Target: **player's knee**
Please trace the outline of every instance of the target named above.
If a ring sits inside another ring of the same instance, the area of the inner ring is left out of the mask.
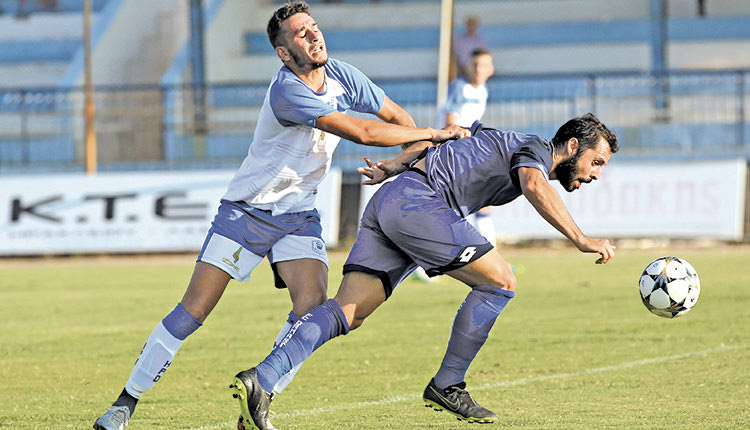
[[[211,308],[208,307],[201,303],[192,302],[183,300],[181,303],[188,314],[203,324],[211,311]]]
[[[353,321],[350,324],[349,331],[359,328],[363,323],[365,319],[366,318],[357,318],[355,317]]]
[[[517,284],[517,280],[515,276],[512,272],[509,272],[507,287],[503,289],[505,289],[511,291],[515,291],[516,289]]]
[[[300,294],[296,294],[292,296],[293,307],[293,311],[296,315],[301,316],[307,313],[318,306],[322,304],[327,300],[327,296],[325,287],[315,287],[313,288],[308,288]]]
[[[499,271],[493,278],[493,286],[503,289],[511,291],[516,291],[517,279],[509,267],[507,270]]]

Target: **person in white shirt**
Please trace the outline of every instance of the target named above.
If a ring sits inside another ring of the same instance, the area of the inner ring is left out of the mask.
[[[186,337],[199,328],[221,297],[230,279],[249,281],[251,271],[266,257],[272,266],[276,287],[288,289],[293,306],[277,338],[277,342],[284,337],[299,318],[326,300],[328,265],[325,245],[322,239],[320,218],[315,206],[317,187],[330,169],[332,153],[342,137],[365,146],[398,146],[419,153],[430,143],[468,136],[470,132],[457,126],[446,129],[418,128],[411,116],[355,67],[329,57],[323,35],[304,2],[299,1],[281,6],[269,20],[267,31],[270,41],[283,65],[271,81],[263,103],[247,157],[230,183],[208,232],[186,292],[175,308],[159,322],[147,341],[119,398],[94,424],[96,430],[122,430],[129,420],[140,397],[154,385],[170,365]],[[363,119],[346,114],[350,110],[372,114],[381,119]],[[294,370],[274,391],[279,393],[292,378]],[[249,321],[243,319],[238,329]]]
[[[455,124],[468,128],[476,121],[481,119],[485,111],[488,98],[487,80],[494,74],[494,66],[492,54],[486,49],[480,48],[472,51],[466,70],[466,75],[457,78],[449,83],[446,99],[441,106],[438,113],[437,126],[442,128],[450,124]]]

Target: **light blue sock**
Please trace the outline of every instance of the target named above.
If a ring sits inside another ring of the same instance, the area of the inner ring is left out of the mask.
[[[339,305],[332,298],[300,318],[273,350],[256,368],[259,382],[261,386],[266,392],[271,393],[274,387],[282,376],[307,359],[316,349],[329,340],[340,335],[349,333],[349,326],[345,316]]]
[[[511,299],[515,296],[515,292],[489,286],[476,286],[469,294],[459,308],[454,319],[451,335],[443,361],[434,379],[436,387],[443,388],[459,384],[465,380],[465,374],[476,355],[485,342],[496,319]]]

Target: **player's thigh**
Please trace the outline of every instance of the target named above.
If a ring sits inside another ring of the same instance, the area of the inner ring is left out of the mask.
[[[198,260],[212,265],[223,270],[233,278],[243,282],[249,280],[251,273],[269,251],[272,244],[285,234],[285,227],[283,221],[274,217],[270,213],[252,208],[240,202],[222,201],[199,254]]]
[[[378,228],[377,223],[368,222],[363,216],[363,225],[344,265],[344,272],[345,278],[351,273],[367,274],[379,280],[384,296],[387,300],[398,285],[416,268],[415,262],[395,244]]]
[[[298,317],[324,302],[327,296],[328,260],[325,245],[320,235],[319,222],[316,229],[312,224],[309,230],[301,229],[297,232],[307,235],[288,234],[278,240],[272,247],[268,257],[274,272],[276,287],[281,288],[288,288],[293,305],[293,311]]]
[[[515,291],[517,281],[510,267],[497,250],[493,249],[475,260],[461,267],[445,273],[450,276],[465,283],[470,286],[484,285],[488,285],[512,291]]]
[[[433,276],[449,272],[474,262],[494,248],[481,233],[442,199],[429,194],[415,198],[413,193],[385,202],[379,213],[378,220],[384,234],[403,252],[419,265],[423,267],[428,275]]]
[[[189,285],[181,301],[181,303],[188,313],[198,320],[203,322],[216,305],[223,294],[231,277],[226,271],[210,264],[201,261],[197,261]]]
[[[274,263],[274,269],[276,274],[281,278],[288,289],[293,306],[292,310],[296,315],[301,316],[324,302],[327,296],[326,292],[327,288],[328,270],[328,266],[321,260],[309,258],[301,258],[303,259],[288,260]]]

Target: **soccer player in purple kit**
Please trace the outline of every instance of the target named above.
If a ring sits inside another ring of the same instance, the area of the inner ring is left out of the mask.
[[[462,420],[473,422],[495,422],[499,416],[474,401],[466,390],[465,375],[472,361],[485,342],[498,316],[515,294],[517,280],[505,260],[464,217],[484,207],[506,204],[523,194],[542,217],[564,235],[581,251],[601,255],[596,263],[605,264],[615,256],[615,247],[608,239],[587,237],[577,226],[549,181],[557,179],[568,192],[599,178],[611,155],[619,149],[616,136],[591,113],[571,119],[562,126],[550,142],[535,135],[487,128],[477,121],[471,127],[472,136],[426,149],[418,157],[406,152],[391,160],[375,163],[359,169],[373,184],[400,173],[396,179],[383,185],[374,195],[364,211],[358,237],[344,266],[344,277],[336,296],[301,317],[273,351],[260,364],[236,375],[234,385],[242,387],[241,410],[261,430],[272,429],[268,417],[269,392],[279,378],[329,340],[356,328],[393,293],[396,286],[420,264],[430,274],[446,274],[465,283],[472,289],[456,313],[446,352],[439,369],[422,394],[426,406],[447,411]]]
[[[288,289],[293,306],[276,339],[282,339],[296,320],[326,300],[328,265],[326,249],[322,239],[320,217],[315,208],[316,189],[330,169],[333,152],[341,138],[372,146],[401,146],[418,154],[428,141],[439,142],[468,135],[468,130],[456,126],[445,129],[417,128],[412,117],[355,67],[329,57],[321,30],[309,13],[307,4],[298,0],[278,8],[269,21],[267,30],[270,41],[283,65],[270,83],[247,156],[228,186],[198,257],[193,274],[183,298],[171,312],[159,322],[147,340],[119,397],[94,424],[96,430],[122,430],[129,420],[140,397],[158,381],[170,365],[185,339],[199,328],[222,296],[231,278],[246,282],[255,268],[266,256],[272,266],[277,287]],[[288,383],[294,372],[289,372],[272,390],[278,394]],[[346,114],[349,110],[376,115],[380,120],[359,118]]]

